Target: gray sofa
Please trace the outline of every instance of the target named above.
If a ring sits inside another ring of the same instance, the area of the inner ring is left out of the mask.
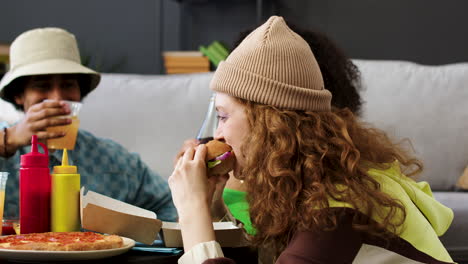
[[[419,180],[429,181],[437,199],[454,210],[455,216],[452,226],[441,239],[455,260],[462,262],[468,260],[468,192],[457,192],[454,185],[468,163],[468,63],[431,67],[400,61],[374,61],[354,60],[361,71],[364,89],[361,94],[365,102],[363,110],[363,118],[397,138],[409,138],[418,157],[424,161],[425,169]],[[98,88],[87,97],[81,115],[81,126],[100,136],[113,138],[132,151],[138,152],[149,165],[166,179],[171,174],[173,158],[184,140],[195,136],[202,122],[211,93],[208,88],[212,73],[187,75],[153,75],[103,74],[102,81]],[[0,121],[18,118],[16,113],[4,110],[0,116]]]
[[[421,158],[424,163],[425,168],[419,180],[424,180],[429,182],[436,198],[454,211],[454,220],[450,228],[441,238],[453,258],[461,262],[468,263],[468,193],[456,189],[455,184],[468,164],[468,63],[464,63],[439,66],[424,66],[408,62],[390,61],[355,61],[361,71],[365,90],[361,93],[365,101],[363,119],[386,131],[397,138],[406,138],[410,139],[417,156]]]

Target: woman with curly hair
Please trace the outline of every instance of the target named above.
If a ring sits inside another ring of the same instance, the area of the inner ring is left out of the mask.
[[[347,109],[331,109],[331,93],[325,89],[321,72],[307,43],[287,26],[282,17],[271,17],[268,21],[250,34],[218,68],[210,85],[211,89],[217,92],[216,105],[220,121],[216,137],[232,146],[237,158],[233,174],[246,182],[250,216],[257,233],[249,238],[253,246],[274,246],[276,263],[394,263],[454,263],[438,238],[446,231],[453,217],[452,211],[435,200],[426,182],[417,183],[410,178],[421,170],[420,162],[406,153],[403,148],[393,143],[384,133],[361,122]],[[178,211],[185,252],[178,263],[234,263],[225,257],[215,239],[210,208],[216,186],[227,178],[207,178],[205,161],[206,147],[201,145],[196,148],[190,147],[178,161],[169,181],[174,203]]]
[[[286,22],[290,29],[303,38],[307,43],[312,51],[320,69],[325,87],[330,91],[332,95],[331,106],[340,109],[347,108],[354,114],[359,116],[361,112],[362,101],[359,92],[361,85],[360,73],[357,67],[333,41],[322,32],[311,30],[305,30],[293,24]],[[250,217],[248,212],[249,206],[246,200],[246,185],[243,180],[239,180],[234,177],[230,177],[222,193],[222,199],[218,198],[214,199],[220,203],[214,206],[213,217],[220,219],[225,216],[228,210],[236,220],[241,222],[243,227],[248,234],[255,234],[255,230],[252,226]],[[247,30],[240,33],[238,39],[235,41],[234,48],[238,46],[253,30]],[[192,140],[194,147],[198,142]],[[226,204],[223,207],[222,203]]]

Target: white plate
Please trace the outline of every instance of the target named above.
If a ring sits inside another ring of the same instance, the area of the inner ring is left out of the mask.
[[[4,259],[20,261],[62,261],[85,260],[98,259],[110,257],[122,254],[129,250],[135,245],[135,241],[129,238],[122,237],[124,246],[120,248],[100,250],[86,251],[43,251],[21,250],[0,249],[0,259]]]

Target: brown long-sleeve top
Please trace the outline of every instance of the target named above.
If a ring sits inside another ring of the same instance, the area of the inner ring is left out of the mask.
[[[367,263],[410,263],[429,263],[433,264],[452,263],[439,260],[428,254],[422,252],[405,240],[398,236],[386,239],[374,236],[356,230],[351,226],[353,215],[355,211],[349,208],[334,208],[332,213],[339,214],[339,225],[334,231],[322,231],[318,232],[306,231],[299,232],[295,234],[285,250],[281,254],[276,263],[281,264],[291,263],[304,264]],[[222,257],[205,260],[202,264],[234,264],[235,262],[230,259]],[[364,216],[362,219],[366,221]]]
[[[401,264],[430,263],[434,264],[453,263],[452,259],[438,238],[447,230],[453,219],[453,211],[435,200],[427,182],[416,182],[402,174],[397,163],[387,170],[376,169],[369,169],[368,173],[381,184],[381,190],[398,200],[405,206],[406,216],[402,225],[398,227],[395,234],[384,237],[371,235],[366,232],[357,230],[352,226],[353,217],[358,213],[360,224],[367,224],[373,221],[379,222],[382,220],[378,214],[368,217],[348,204],[330,199],[329,201],[330,207],[322,210],[329,210],[329,214],[335,214],[337,218],[337,226],[334,230],[304,231],[298,231],[293,237],[277,260],[276,264],[295,263],[301,264],[366,263],[397,263]],[[214,240],[210,242],[201,243],[188,252],[180,259],[178,263],[203,263],[207,264],[222,263],[233,263],[233,261],[223,257],[220,247]],[[378,210],[384,213],[388,208],[383,207]],[[336,186],[344,190],[347,186]]]

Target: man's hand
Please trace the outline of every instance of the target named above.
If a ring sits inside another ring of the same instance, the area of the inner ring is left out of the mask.
[[[66,134],[63,132],[47,132],[45,128],[52,126],[57,126],[70,124],[73,121],[69,118],[55,118],[58,116],[70,114],[70,110],[67,104],[59,101],[49,101],[36,104],[30,107],[25,114],[25,117],[18,123],[10,128],[9,127],[8,142],[8,149],[15,152],[19,148],[26,145],[29,145],[33,134],[37,135],[38,139],[43,142],[48,139],[62,137]]]

